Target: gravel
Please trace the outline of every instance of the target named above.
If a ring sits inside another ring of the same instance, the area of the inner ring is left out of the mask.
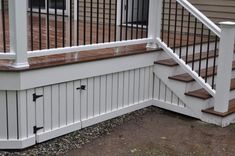
[[[40,155],[44,156],[49,155],[60,155],[68,152],[69,151],[77,149],[82,148],[84,144],[86,144],[97,138],[101,137],[105,135],[109,135],[115,128],[116,127],[121,125],[125,122],[132,120],[136,120],[143,117],[146,113],[153,111],[157,108],[153,107],[148,107],[119,117],[100,123],[93,126],[82,129],[55,139],[48,141],[44,143],[38,144],[32,147],[22,150],[1,150],[0,152],[0,156],[6,155],[9,156],[17,156]]]

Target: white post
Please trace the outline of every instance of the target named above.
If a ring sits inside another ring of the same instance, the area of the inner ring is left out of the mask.
[[[116,20],[116,27],[117,25],[116,34],[116,40],[119,40],[120,38],[120,25],[122,24],[121,21],[121,11],[122,9],[120,8],[125,6],[121,6],[121,0],[117,0],[117,2],[116,6],[117,4],[116,17],[117,15]]]
[[[149,17],[148,34],[148,38],[152,38],[154,41],[150,43],[147,44],[147,47],[150,48],[157,48],[158,46],[156,42],[156,38],[160,38],[161,32],[161,22],[162,12],[162,8],[163,0],[149,0]]]
[[[79,11],[79,8],[77,8],[77,2],[79,1],[75,0],[73,2],[74,7],[73,5],[74,11],[73,10],[74,14],[74,19],[75,21],[79,19],[79,17],[77,17],[77,11]]]
[[[232,66],[234,50],[235,32],[235,23],[233,22],[221,22],[220,24],[222,29],[220,41],[219,50],[218,65],[216,81],[216,89],[215,104],[214,109],[215,111],[223,113],[228,111],[230,96],[231,74],[232,76]]]
[[[8,1],[9,5],[9,11],[10,39],[10,52],[14,53],[16,54],[16,58],[12,66],[19,68],[27,67],[29,66],[27,56],[27,0],[10,0]]]

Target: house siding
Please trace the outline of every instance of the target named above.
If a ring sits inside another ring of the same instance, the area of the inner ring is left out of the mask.
[[[234,21],[235,21],[235,1],[233,0],[197,0],[189,0],[191,3],[201,11],[209,18],[216,23],[227,20]]]
[[[103,17],[105,17],[105,23],[107,23],[109,22],[109,18],[110,6],[111,6],[111,22],[114,23],[115,21],[115,0],[110,0],[112,1],[106,0],[99,0],[99,1],[99,5],[97,2],[98,0],[90,0],[86,0],[86,16],[85,16],[87,21],[90,21],[91,13],[91,1],[92,1],[92,18],[95,23],[97,20],[97,13],[99,13],[99,17],[103,22]],[[79,0],[79,18],[80,20],[84,20],[84,0]],[[105,5],[105,14],[104,11],[104,3]],[[111,1],[111,5],[110,4]]]
[[[206,16],[217,24],[222,21],[235,21],[235,1],[233,0],[206,0],[208,1],[202,0],[189,0],[192,4],[206,15]],[[99,14],[100,22],[104,21],[103,20],[103,15],[106,15],[105,16],[105,23],[109,23],[109,14],[110,10],[109,7],[111,6],[111,23],[114,24],[115,20],[115,1],[117,0],[99,0],[99,5],[97,5],[97,0],[90,0],[86,0],[86,20],[90,22],[91,10],[91,1],[92,1],[93,5],[92,10],[93,22],[97,22],[97,13],[99,10]],[[84,0],[79,0],[79,18],[80,20],[84,20]],[[165,19],[164,23],[166,26],[168,22],[169,2],[171,0],[166,0],[165,7]],[[175,7],[175,0],[173,0],[172,8],[171,12],[172,16],[171,17],[171,21],[175,20],[174,19]],[[4,5],[5,9],[8,9],[8,0],[4,0]],[[104,9],[103,8],[103,4],[105,1],[105,14],[104,14],[103,13]],[[186,13],[185,18],[186,19],[188,19]],[[111,5],[110,4],[111,1]]]

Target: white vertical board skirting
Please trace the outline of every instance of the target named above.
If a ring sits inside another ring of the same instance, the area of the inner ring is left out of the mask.
[[[1,118],[0,119],[0,148],[7,146],[6,142],[14,140],[14,145],[7,147],[10,148],[18,148],[23,147],[22,140],[26,142],[25,146],[27,146],[54,138],[91,125],[97,123],[113,118],[126,113],[152,105],[151,100],[152,102],[153,81],[153,66],[148,66],[146,67],[98,76],[72,81],[19,91],[0,91],[0,113]],[[33,99],[33,94],[40,96],[34,103]],[[39,129],[35,135],[34,133],[34,125]],[[83,85],[85,85],[85,89],[78,89]]]
[[[0,148],[11,149],[16,149],[23,148],[58,137],[91,125],[143,108],[153,105],[165,109],[191,116],[195,117],[191,110],[186,106],[166,84],[158,78],[157,73],[154,73],[153,65],[145,67],[113,73],[105,75],[99,75],[82,79],[30,89],[18,91],[0,91]],[[33,99],[33,94],[39,95],[43,95],[34,102]],[[40,129],[34,134],[34,126],[38,127]],[[85,88],[81,89],[84,84]]]
[[[179,97],[178,97],[173,93],[174,92],[169,89],[171,88],[168,88],[164,82],[162,82],[155,74],[154,77],[154,88],[153,99],[160,101],[164,103],[168,103],[168,104],[184,108],[185,107],[187,106],[181,101]]]

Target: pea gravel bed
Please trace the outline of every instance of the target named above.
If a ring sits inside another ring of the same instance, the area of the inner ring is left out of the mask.
[[[153,107],[148,107],[119,117],[100,123],[90,127],[85,128],[61,137],[48,141],[44,143],[38,144],[32,147],[28,148],[24,150],[19,150],[15,151],[11,150],[1,150],[0,152],[0,156],[14,156],[43,155],[41,156],[50,155],[60,155],[76,149],[82,148],[83,145],[90,142],[95,139],[109,134],[113,131],[115,127],[122,125],[125,122],[132,120],[136,120],[143,117],[146,113],[153,111],[156,111],[157,108]]]

